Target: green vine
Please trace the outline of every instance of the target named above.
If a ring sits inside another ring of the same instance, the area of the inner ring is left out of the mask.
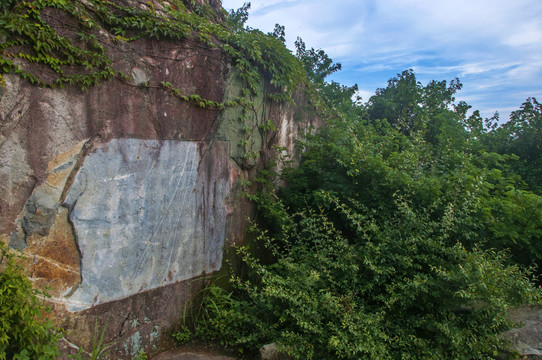
[[[270,100],[278,102],[292,101],[293,91],[307,79],[303,65],[286,47],[281,39],[254,29],[244,27],[247,11],[227,15],[214,13],[209,5],[198,5],[192,0],[15,0],[0,3],[0,86],[5,82],[3,74],[15,74],[37,86],[51,88],[61,88],[71,86],[86,90],[112,78],[134,87],[162,89],[178,99],[207,110],[221,111],[227,108],[241,106],[242,110],[239,120],[244,128],[236,149],[243,154],[238,157],[239,163],[248,168],[252,167],[259,156],[258,145],[258,131],[263,139],[271,131],[277,131],[268,123],[263,125],[264,113],[262,105],[255,106],[255,102],[263,92]],[[239,94],[233,94],[234,98],[223,102],[205,98],[199,94],[186,94],[176,85],[166,81],[141,82],[136,84],[132,78],[115,68],[108,49],[143,38],[152,39],[189,40],[199,46],[220,49],[224,57],[235,69],[233,74],[243,84]]]
[[[6,9],[4,4],[4,12],[0,16],[0,35],[8,40],[0,43],[0,62],[2,73],[14,73],[36,85],[44,87],[62,87],[66,85],[78,85],[85,89],[98,84],[100,80],[109,78],[116,73],[111,67],[111,61],[107,56],[104,48],[94,35],[83,32],[78,32],[71,39],[62,35],[44,20],[54,10],[60,10],[70,15],[80,23],[80,31],[92,28],[94,23],[86,10],[80,3],[58,0],[38,0],[31,2],[15,2],[12,9]]]
[[[105,0],[4,0],[0,6],[0,83],[4,83],[3,75],[13,73],[38,86],[56,88],[68,85],[77,86],[84,90],[114,77],[127,81],[126,76],[114,69],[105,44],[113,42],[129,42],[141,38],[190,39],[195,40],[208,47],[219,47],[239,71],[239,76],[244,82],[243,96],[256,95],[261,82],[266,80],[271,86],[270,98],[277,101],[291,100],[292,91],[306,78],[303,67],[279,39],[252,29],[234,29],[225,22],[216,21],[220,18],[209,6],[196,5],[193,1],[182,2],[178,0],[168,1],[158,0],[139,2],[138,6],[126,6],[122,0],[113,1]],[[244,105],[237,100],[226,104],[200,98],[196,95],[185,96],[170,83],[161,83],[162,87],[181,99],[205,108],[220,110],[235,103]]]

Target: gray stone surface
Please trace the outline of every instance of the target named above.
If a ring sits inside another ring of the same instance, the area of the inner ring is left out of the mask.
[[[81,257],[81,285],[67,295],[66,304],[69,311],[79,311],[98,304],[120,299],[144,291],[174,283],[218,270],[221,266],[227,213],[225,202],[230,190],[228,171],[228,154],[226,144],[217,142],[208,150],[203,143],[166,140],[115,139],[87,156],[68,193],[64,205],[70,208],[70,219],[74,228]]]
[[[25,205],[25,213],[22,222],[22,228],[27,236],[31,236],[35,233],[44,236],[48,235],[51,226],[54,220],[59,205],[58,202],[61,192],[56,189],[45,184],[32,194]]]
[[[509,319],[518,324],[518,328],[513,329],[505,333],[504,337],[512,342],[512,348],[522,355],[528,356],[529,359],[542,359],[542,306],[527,306],[519,308],[513,309],[509,311]]]
[[[260,352],[261,360],[289,360],[290,358],[287,354],[280,351],[279,351],[278,347],[275,342],[270,344],[264,345],[260,350]]]
[[[47,178],[43,183],[33,189],[32,193],[26,202],[23,210],[19,215],[15,230],[10,237],[9,246],[22,251],[27,247],[26,239],[36,234],[42,236],[47,236],[54,221],[60,204],[60,199],[69,177],[76,164],[82,148],[87,141],[81,141],[67,151],[60,154],[49,162],[46,174]]]

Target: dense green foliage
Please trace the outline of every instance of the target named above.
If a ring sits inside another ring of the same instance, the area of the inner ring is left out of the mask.
[[[494,133],[499,127],[473,132],[477,114],[467,118],[468,104],[455,102],[454,95],[461,87],[460,81],[435,81],[423,86],[410,70],[392,79],[364,105],[346,98],[353,94],[353,89],[333,83],[313,82],[323,96],[327,127],[301,141],[303,157],[299,168],[285,170],[282,175],[288,186],[278,190],[279,199],[269,189],[253,197],[268,225],[268,231],[259,230],[258,240],[265,243],[277,260],[269,264],[259,262],[247,247],[239,249],[249,270],[247,278],[233,276],[234,292],[211,296],[205,301],[207,316],[197,325],[199,335],[245,351],[251,351],[265,343],[276,342],[295,359],[490,359],[507,346],[498,335],[510,327],[505,315],[509,307],[540,301],[540,290],[531,283],[529,266],[542,260],[540,241],[542,226],[541,197],[531,191],[511,164],[516,157],[511,150],[491,152],[499,144]],[[306,51],[317,63],[312,68],[315,73],[325,74],[331,63],[317,51]],[[529,118],[532,108],[523,106],[512,118]],[[526,159],[526,170],[533,165]]]
[[[59,352],[57,343],[62,335],[50,320],[43,318],[49,311],[48,307],[44,304],[42,299],[46,294],[33,289],[30,282],[23,273],[22,267],[18,264],[20,258],[6,249],[0,241],[0,264],[1,268],[0,277],[0,360],[30,360],[39,359],[44,360],[55,359]]]
[[[397,202],[396,219],[389,224],[377,224],[369,217],[365,218],[342,205],[339,210],[344,214],[343,226],[351,226],[352,235],[339,231],[331,220],[321,213],[298,214],[298,221],[289,228],[287,238],[281,243],[290,246],[274,265],[263,265],[246,256],[253,272],[252,282],[236,279],[237,289],[247,295],[239,301],[218,301],[212,297],[207,304],[208,320],[198,329],[200,334],[219,339],[226,345],[252,350],[259,345],[274,341],[280,344],[296,359],[473,359],[486,358],[502,345],[496,335],[509,326],[504,317],[508,306],[535,299],[536,293],[516,267],[502,265],[502,255],[478,250],[468,251],[458,243],[447,246],[450,217],[440,223],[427,221],[426,214],[416,214],[405,202]]]
[[[440,217],[448,211],[453,211],[455,216],[452,240],[459,241],[470,249],[476,246],[510,251],[516,262],[528,266],[542,261],[542,198],[528,190],[524,182],[510,164],[514,156],[506,153],[500,154],[492,152],[484,142],[491,141],[485,137],[480,140],[463,126],[466,121],[462,104],[452,108],[453,94],[461,86],[456,80],[446,87],[446,82],[432,82],[425,86],[420,85],[410,70],[389,81],[388,88],[379,90],[369,101],[363,117],[340,117],[330,122],[324,130],[304,143],[307,150],[300,168],[286,175],[290,186],[282,190],[286,206],[297,212],[308,204],[320,204],[318,195],[321,190],[329,191],[346,203],[358,202],[369,208],[377,219],[385,219],[393,214],[394,198],[399,195],[409,200],[416,209],[431,209],[434,218]],[[537,164],[525,159],[523,169],[539,170]]]
[[[0,74],[14,73],[37,85],[51,87],[75,85],[85,89],[113,76],[125,81],[131,80],[113,68],[106,46],[146,38],[189,39],[207,47],[219,46],[244,81],[243,97],[227,104],[209,100],[197,94],[183,94],[170,82],[156,84],[185,101],[216,110],[240,104],[247,108],[265,80],[273,99],[287,100],[300,83],[306,83],[310,101],[327,121],[327,127],[299,142],[304,154],[299,167],[285,170],[281,175],[288,185],[275,193],[263,174],[258,180],[265,184],[261,193],[248,195],[255,200],[266,224],[256,231],[257,243],[264,243],[275,261],[260,262],[247,247],[237,249],[247,268],[247,277],[232,276],[234,289],[231,293],[214,286],[209,289],[195,329],[198,337],[214,340],[248,353],[265,343],[276,342],[295,359],[487,359],[507,345],[497,336],[512,325],[505,319],[508,307],[540,301],[540,291],[531,283],[529,266],[542,262],[541,134],[542,108],[535,98],[529,99],[501,126],[493,119],[482,120],[477,112],[467,118],[468,104],[455,102],[454,95],[461,87],[460,81],[435,81],[422,85],[411,70],[397,75],[364,104],[356,97],[357,86],[347,87],[324,79],[340,69],[322,50],[308,49],[300,38],[296,43],[298,59],[284,45],[284,27],[277,25],[271,35],[245,26],[250,3],[230,13],[222,24],[210,8],[187,1],[160,1],[159,11],[150,2],[138,7],[123,6],[121,1],[93,0],[7,0],[0,3]],[[0,285],[0,319],[3,331],[0,340],[5,359],[52,358],[57,354],[56,341],[59,336],[49,322],[38,320],[45,309],[10,254],[2,250],[4,264]],[[76,31],[59,32],[55,19],[69,19]],[[188,341],[192,336],[186,329],[176,335],[179,341]],[[101,356],[102,344],[96,337],[93,358]]]
[[[542,105],[534,98],[529,98],[521,105],[520,109],[512,112],[509,120],[501,126],[497,126],[496,122],[498,118],[490,120],[489,126],[485,130],[482,135],[482,140],[487,147],[493,151],[502,154],[516,155],[509,162],[510,167],[525,181],[529,189],[533,190],[536,194],[542,194]]]

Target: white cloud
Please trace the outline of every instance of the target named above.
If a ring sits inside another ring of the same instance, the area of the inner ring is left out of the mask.
[[[370,97],[374,95],[374,89],[359,89],[356,94],[357,95],[361,97],[363,102],[367,102],[368,101]]]
[[[541,86],[542,76],[542,60],[537,62],[528,62],[520,65],[514,68],[507,72],[508,78],[512,81],[520,81],[528,83],[535,85]]]
[[[412,68],[416,73],[433,75],[442,74],[456,74],[460,77],[466,77],[472,75],[478,75],[486,73],[492,73],[496,72],[505,73],[510,73],[517,70],[522,64],[518,63],[501,63],[494,61],[489,61],[487,62],[471,62],[457,65],[441,66],[432,66],[428,65],[422,66],[416,66]]]
[[[343,63],[343,72],[338,78],[347,80],[350,84],[357,83],[366,92],[362,95],[365,100],[369,99],[370,88],[384,87],[389,77],[411,67],[422,80],[433,79],[437,80],[459,78],[465,85],[462,91],[472,100],[472,105],[476,108],[499,110],[521,105],[523,93],[540,94],[542,71],[542,1],[536,0],[337,0],[252,0],[248,25],[266,32],[272,31],[276,22],[286,27],[287,43],[291,49],[297,36],[301,36],[308,47],[323,48],[335,61]],[[239,8],[247,0],[222,0],[225,8]]]
[[[520,25],[516,31],[512,33],[505,37],[503,43],[509,46],[515,47],[532,46],[541,46],[542,40],[542,27],[540,23],[531,22],[531,23]]]

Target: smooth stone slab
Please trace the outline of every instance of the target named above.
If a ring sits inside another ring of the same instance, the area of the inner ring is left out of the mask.
[[[69,218],[73,225],[81,258],[81,285],[66,293],[66,307],[71,311],[79,311],[94,305],[119,299],[144,291],[188,279],[218,270],[221,266],[227,213],[225,203],[230,191],[227,143],[216,142],[209,148],[204,142],[168,141],[130,139],[115,139],[87,156],[67,194],[64,205],[70,209]]]

